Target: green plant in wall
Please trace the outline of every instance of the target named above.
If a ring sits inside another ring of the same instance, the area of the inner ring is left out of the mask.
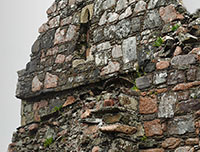
[[[160,37],[159,36],[155,42],[154,43],[155,48],[156,47],[160,47],[164,42],[164,40]]]
[[[180,26],[180,24],[176,24],[174,25],[173,25],[171,29],[173,32],[177,30]]]
[[[146,135],[145,137],[144,135],[141,139],[141,141],[146,141],[147,139]]]
[[[51,138],[47,138],[44,142],[44,147],[49,147],[53,142],[53,137],[49,137]]]
[[[53,108],[53,112],[59,112],[61,110],[62,106],[56,106]]]

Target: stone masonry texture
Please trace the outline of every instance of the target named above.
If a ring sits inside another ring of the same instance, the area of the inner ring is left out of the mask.
[[[13,134],[12,141],[8,147],[8,152],[200,152],[200,146],[200,20],[200,13],[189,14],[179,0],[56,0],[47,11],[48,21],[42,25],[38,30],[40,34],[31,49],[31,58],[25,69],[18,71],[18,79],[16,97],[21,99],[21,124]]]

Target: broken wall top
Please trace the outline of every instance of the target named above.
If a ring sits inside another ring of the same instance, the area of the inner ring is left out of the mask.
[[[95,0],[56,0],[51,7],[47,10],[48,18],[48,22],[43,24],[39,29],[40,35],[33,45],[32,48],[31,60],[27,65],[25,69],[18,72],[19,77],[17,86],[16,97],[23,99],[31,98],[45,93],[62,91],[93,83],[132,71],[137,70],[138,66],[145,68],[146,62],[155,58],[154,54],[158,50],[154,43],[158,37],[163,36],[168,32],[172,31],[173,26],[180,22],[182,23],[186,22],[188,18],[188,14],[182,6],[177,0],[164,1],[152,0]]]

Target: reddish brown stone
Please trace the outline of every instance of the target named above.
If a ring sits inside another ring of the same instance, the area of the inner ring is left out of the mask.
[[[65,60],[65,55],[60,54],[58,55],[57,56],[55,62],[55,63],[60,64],[64,62]]]
[[[198,145],[199,143],[199,138],[189,138],[185,141],[186,145]]]
[[[12,148],[16,146],[16,143],[12,143],[10,144],[9,144],[7,152],[14,152],[16,151]]]
[[[169,5],[165,7],[166,8],[162,7],[160,8],[159,12],[161,17],[165,23],[171,22],[172,21],[176,19],[184,19],[183,15],[180,14],[176,12],[175,7],[173,5]]]
[[[34,111],[38,110],[47,106],[48,105],[48,101],[44,100],[42,100],[39,102],[34,103],[33,108]]]
[[[42,119],[40,119],[40,114],[39,116],[38,112],[37,110],[34,114],[34,121],[38,122]]]
[[[42,86],[43,86],[42,82],[40,82],[37,76],[35,76],[32,81],[32,91],[35,92],[41,90]]]
[[[151,114],[157,112],[158,108],[157,107],[157,100],[156,96],[151,96],[153,97],[140,97],[139,112],[142,114]]]
[[[133,134],[137,132],[137,128],[136,127],[128,126],[129,125],[114,124],[115,125],[111,125],[100,127],[99,129],[103,132],[117,132],[127,134]]]
[[[168,91],[167,88],[163,88],[161,89],[156,89],[156,91],[158,94],[167,92]]]
[[[112,99],[106,99],[108,100],[104,100],[104,107],[110,106],[114,106],[114,100]]]
[[[100,150],[99,146],[94,146],[92,150],[92,152],[99,152]]]
[[[156,148],[152,149],[140,150],[140,152],[164,152],[164,149],[160,148]]]
[[[195,114],[196,116],[200,116],[200,110],[198,110]]]
[[[47,72],[45,77],[44,86],[47,90],[49,88],[53,88],[57,87],[58,77],[58,76],[51,74]]]
[[[91,111],[92,110],[88,109],[81,115],[81,119],[83,119],[89,117],[91,113]]]
[[[59,132],[58,132],[57,136],[63,136],[67,134],[68,132],[68,130],[63,130]]]
[[[157,63],[156,66],[157,70],[160,70],[168,68],[170,64],[169,61],[161,61]]]
[[[43,33],[47,31],[49,29],[49,25],[48,27],[47,23],[43,23],[45,24],[42,24],[38,30],[39,33]]]
[[[182,52],[182,48],[179,46],[177,46],[175,50],[173,55],[176,56],[181,54]]]
[[[182,83],[175,86],[172,90],[175,91],[186,90],[194,86],[196,86],[200,85],[200,81],[196,81],[194,82],[186,83]]]
[[[163,148],[167,148],[171,149],[175,148],[180,144],[181,140],[182,139],[172,137],[170,138],[164,139],[166,140],[162,142],[162,146]]]
[[[177,92],[177,99],[180,101],[184,100],[188,100],[189,96],[189,91],[186,91],[182,92]]]
[[[158,119],[155,120],[146,122],[144,122],[144,127],[146,136],[150,136],[161,135],[163,134],[162,127],[160,123],[160,120]]]
[[[76,102],[76,100],[73,96],[69,96],[66,101],[63,105],[63,107],[65,107],[72,104]]]
[[[29,131],[33,131],[38,129],[39,125],[34,123],[35,124],[32,124],[28,127]]]
[[[86,135],[89,135],[97,133],[98,129],[99,129],[97,125],[91,125],[93,126],[89,126],[82,132]]]
[[[188,29],[184,27],[181,26],[177,29],[176,34],[178,35],[180,33],[187,33],[188,31]]]
[[[24,133],[25,131],[25,129],[24,128],[20,128],[19,131],[19,133]]]

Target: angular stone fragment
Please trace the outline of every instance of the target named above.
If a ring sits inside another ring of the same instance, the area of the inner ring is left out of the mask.
[[[76,102],[76,100],[73,96],[69,96],[68,98],[67,96],[67,99],[63,105],[62,107],[65,107],[72,104]]]
[[[128,5],[128,1],[126,0],[118,0],[117,3],[117,5],[115,10],[116,12],[121,10],[127,7]]]
[[[53,88],[57,87],[58,77],[58,76],[52,74],[48,72],[47,71],[44,82],[44,86],[47,90],[49,88]]]
[[[162,127],[159,119],[156,119],[156,120],[144,122],[144,127],[146,136],[151,137],[149,136],[162,135],[163,134]]]
[[[180,83],[185,81],[186,80],[185,75],[186,74],[182,71],[181,71],[175,70],[177,71],[170,72],[168,76],[168,79],[167,84],[171,85],[174,84]]]
[[[161,61],[157,63],[156,66],[157,70],[162,70],[168,68],[170,64],[169,61]]]
[[[182,135],[188,132],[190,133],[195,131],[194,124],[194,119],[192,115],[185,115],[187,116],[182,116],[176,117],[172,120],[170,120],[167,126],[168,132],[170,135],[179,134],[177,135]]]
[[[38,129],[39,125],[35,123],[33,124],[32,124],[28,127],[29,131],[33,131]]]
[[[76,35],[77,31],[77,27],[74,25],[70,25],[68,29],[66,34],[65,41],[71,41],[73,38],[74,40],[74,38]]]
[[[154,84],[159,85],[157,84],[161,84],[167,81],[166,77],[167,79],[167,72],[159,72],[161,73],[156,73],[154,77]]]
[[[150,0],[150,2],[148,4],[148,9],[156,8],[155,7],[156,5],[159,0]]]
[[[185,146],[177,148],[174,152],[194,152],[194,148],[189,146]]]
[[[176,56],[181,54],[182,52],[182,48],[179,46],[177,46],[174,52],[173,56]]]
[[[110,43],[111,42],[103,42],[105,43],[98,44],[97,47],[97,51],[101,51],[109,49],[112,47]]]
[[[157,100],[156,96],[151,96],[153,97],[140,97],[139,110],[140,113],[143,114],[151,114],[157,112],[158,108],[157,107]]]
[[[183,83],[179,84],[175,86],[172,90],[175,91],[186,90],[192,87],[200,85],[200,81],[193,81],[195,82]]]
[[[119,97],[119,101],[121,105],[127,107],[125,108],[129,108],[133,110],[137,110],[138,101],[136,99],[123,94],[120,94]]]
[[[159,108],[158,117],[161,118],[172,118],[174,115],[175,107],[176,101],[177,103],[177,98],[176,94],[172,93],[171,94],[169,93],[165,94],[161,97],[161,100],[159,104]]]
[[[114,12],[115,13],[109,13],[108,16],[108,22],[110,23],[115,21],[118,20],[119,16],[118,14]]]
[[[162,147],[165,148],[173,149],[177,147],[180,143],[181,141],[181,139],[172,137],[170,138],[164,139],[166,140],[162,142]]]
[[[93,16],[93,10],[94,4],[91,4],[86,6],[82,9],[80,19],[81,24],[82,23],[87,23],[89,19],[90,20],[91,20]]]
[[[104,75],[116,72],[120,70],[120,64],[118,62],[114,62],[110,61],[107,66],[102,69],[100,75]]]
[[[160,8],[159,12],[161,17],[165,23],[171,22],[172,21],[176,19],[183,19],[184,18],[181,14],[177,13],[174,6],[173,5],[169,5],[165,7],[166,8],[162,7]]]
[[[65,60],[65,55],[60,54],[58,55],[57,56],[55,62],[56,63],[60,64],[64,62]]]
[[[134,12],[138,13],[139,12],[146,10],[146,2],[145,2],[142,0],[141,0],[137,2],[135,6]]]
[[[164,152],[164,149],[160,148],[151,148],[153,149],[140,150],[140,152]]]
[[[136,79],[136,86],[140,89],[144,89],[150,87],[150,83],[148,77],[144,76],[142,77],[140,77]]]
[[[105,123],[110,124],[119,122],[122,117],[120,113],[113,115],[109,115],[111,114],[104,115],[103,119]]]
[[[126,11],[119,16],[119,20],[121,20],[128,17],[132,14],[132,10],[130,6],[125,10]]]
[[[148,12],[145,18],[144,23],[144,27],[142,28],[147,29],[149,29],[150,27],[150,29],[155,27],[163,25],[160,23],[162,23],[158,12],[157,10],[152,10]]]
[[[112,56],[113,58],[117,58],[122,57],[122,52],[121,45],[115,45],[112,50]]]
[[[198,38],[188,33],[184,34],[183,33],[179,33],[178,38],[180,42],[185,43],[195,42],[198,41]]]
[[[123,58],[123,62],[126,63],[127,63],[134,60],[134,61],[137,60],[136,44],[136,37],[131,37],[129,38],[124,40],[122,44]]]
[[[186,145],[198,145],[199,143],[199,138],[189,138],[185,141]]]
[[[103,6],[104,11],[105,10],[112,7],[116,4],[116,0],[108,0],[104,1]]]
[[[176,106],[176,112],[179,113],[186,113],[200,110],[200,104],[198,99],[194,100],[196,99],[190,99],[190,100],[179,102]]]
[[[77,66],[85,63],[85,60],[83,59],[75,59],[77,60],[73,60],[72,65],[73,68],[77,67]]]
[[[35,76],[32,81],[32,91],[35,92],[41,90],[41,89],[43,85],[43,83],[39,81],[38,77],[36,76]]]
[[[100,129],[99,127],[100,131],[105,132],[115,132],[127,134],[133,134],[137,132],[137,128],[135,127],[130,126],[126,125],[118,124],[113,124],[115,125],[111,125],[100,127]]]
[[[51,28],[58,27],[60,24],[60,16],[57,16],[53,18],[49,21],[49,27]]]
[[[92,152],[100,152],[100,147],[99,146],[95,146],[92,148]]]
[[[46,13],[49,15],[53,13],[57,10],[57,6],[55,2],[51,5],[51,7],[47,9]]]
[[[101,17],[99,21],[98,25],[100,25],[100,26],[105,24],[107,21],[107,12],[105,11]]]

